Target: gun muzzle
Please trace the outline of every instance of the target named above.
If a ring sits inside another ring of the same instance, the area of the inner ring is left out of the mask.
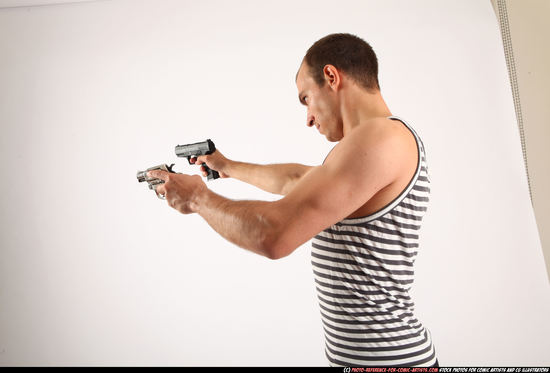
[[[153,170],[161,170],[173,173],[176,173],[172,170],[174,163],[169,166],[166,164],[156,166],[152,167],[144,171],[138,171],[136,175],[138,182],[147,182],[149,189],[154,190],[158,198],[165,199],[165,197],[160,194],[156,191],[156,186],[165,182],[161,179],[155,178],[149,178],[146,173]]]

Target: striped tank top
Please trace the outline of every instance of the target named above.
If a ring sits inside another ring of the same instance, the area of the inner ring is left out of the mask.
[[[397,198],[380,210],[366,217],[342,220],[326,229],[313,238],[311,258],[325,336],[325,353],[331,366],[430,366],[436,363],[435,350],[430,333],[414,315],[414,303],[408,294],[414,279],[413,265],[419,249],[419,229],[429,201],[429,178],[424,145],[414,130],[400,118],[393,116],[388,119],[401,121],[414,135],[418,150],[418,160],[416,172],[408,185]]]

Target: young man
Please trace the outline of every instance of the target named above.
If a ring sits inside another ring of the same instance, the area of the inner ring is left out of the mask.
[[[259,165],[228,160],[219,151],[193,160],[220,172],[221,177],[232,177],[285,197],[277,201],[232,201],[210,191],[200,177],[156,171],[148,175],[166,181],[156,187],[157,192],[165,197],[170,206],[185,214],[198,213],[222,236],[241,247],[272,259],[283,258],[312,238],[312,262],[326,340],[326,355],[331,365],[426,366],[437,364],[430,333],[413,314],[414,304],[408,294],[413,281],[413,265],[418,249],[418,231],[429,200],[429,181],[423,143],[409,125],[392,115],[381,95],[378,80],[378,68],[376,55],[368,43],[351,34],[331,34],[319,40],[307,51],[296,77],[300,102],[307,107],[307,126],[314,127],[331,142],[338,142],[321,166],[313,167],[296,164]]]

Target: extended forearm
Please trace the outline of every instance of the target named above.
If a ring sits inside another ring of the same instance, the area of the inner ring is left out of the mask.
[[[291,190],[293,185],[313,167],[294,163],[261,165],[256,164],[232,161],[228,164],[227,173],[229,176],[255,186],[265,191],[276,194],[285,195]]]
[[[196,212],[205,219],[212,228],[227,240],[245,249],[267,257],[273,259],[277,257],[270,246],[270,239],[276,235],[277,224],[273,216],[269,214],[269,206],[272,202],[260,201],[236,201],[228,199],[213,192],[208,189],[196,200]]]

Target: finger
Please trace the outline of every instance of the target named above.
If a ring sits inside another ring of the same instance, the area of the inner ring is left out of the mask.
[[[148,171],[147,176],[149,178],[155,178],[160,179],[166,181],[169,175],[169,173],[165,171],[161,170],[151,170],[153,171]]]
[[[202,166],[202,163],[207,163],[207,155],[203,156],[200,156],[196,158],[196,164],[201,164]]]
[[[203,176],[206,176],[204,177],[208,176],[208,170],[207,172],[206,167],[201,165],[200,168],[200,170]]]
[[[196,157],[192,157],[191,159],[190,157],[190,163],[196,163],[197,158]]]
[[[166,195],[166,191],[165,184],[159,184],[155,186],[155,191],[159,194],[163,195],[164,196]]]

